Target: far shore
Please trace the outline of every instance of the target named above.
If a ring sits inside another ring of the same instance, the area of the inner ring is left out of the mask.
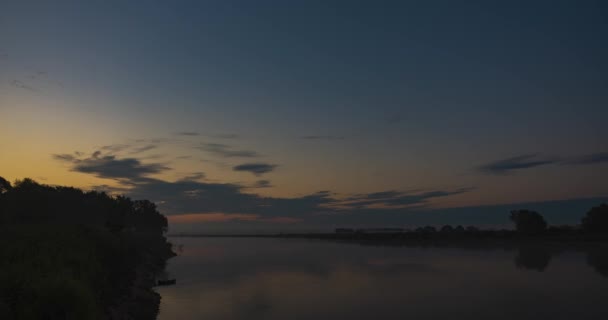
[[[221,234],[189,233],[172,234],[167,237],[180,238],[267,238],[327,240],[331,241],[377,245],[414,246],[444,246],[506,247],[539,244],[552,244],[571,247],[594,245],[608,245],[608,234],[588,234],[580,232],[574,232],[567,234],[553,234],[527,235],[508,230],[499,231],[483,231],[456,233],[433,232],[431,233],[409,232],[383,233],[284,233],[265,234],[246,233]]]

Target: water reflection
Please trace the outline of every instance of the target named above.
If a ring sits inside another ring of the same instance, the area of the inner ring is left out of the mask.
[[[225,239],[181,238],[175,241],[183,245],[183,254],[170,262],[171,276],[179,279],[176,286],[159,288],[162,298],[160,319],[402,319],[408,317],[415,319],[433,319],[461,317],[476,319],[536,319],[541,318],[564,319],[605,319],[608,315],[604,303],[608,286],[608,279],[597,276],[601,269],[606,276],[605,250],[586,251],[560,250],[538,246],[522,246],[510,248],[473,247],[463,248],[377,247],[319,241],[268,239]],[[585,261],[598,271],[594,273]]]
[[[545,270],[548,266],[550,262],[553,255],[550,249],[543,246],[528,245],[526,246],[520,246],[514,260],[517,267],[526,269],[535,270],[541,272]]]
[[[587,263],[599,274],[605,277],[608,277],[608,250],[601,248],[594,248],[588,252]]]

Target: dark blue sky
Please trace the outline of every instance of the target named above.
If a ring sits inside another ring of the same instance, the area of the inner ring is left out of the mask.
[[[231,221],[254,220],[293,222],[337,206],[342,210],[438,210],[442,208],[608,196],[606,125],[608,110],[608,6],[605,1],[371,1],[99,1],[8,1],[0,3],[0,111],[6,123],[0,142],[16,152],[0,159],[4,175],[12,179],[27,176],[89,188],[102,185],[143,197],[153,197],[168,214],[217,214],[211,218]],[[243,202],[239,206],[205,203],[200,190],[222,190],[221,200]],[[361,199],[380,192],[386,197],[372,203]],[[165,199],[152,191],[160,184],[169,195]]]

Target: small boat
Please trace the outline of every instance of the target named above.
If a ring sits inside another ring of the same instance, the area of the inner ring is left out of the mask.
[[[157,283],[158,286],[165,286],[172,285],[176,284],[176,279],[170,279],[166,280],[158,280]]]

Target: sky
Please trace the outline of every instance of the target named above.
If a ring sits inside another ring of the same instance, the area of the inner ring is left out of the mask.
[[[12,181],[29,177],[46,184],[69,185],[153,200],[168,217],[174,232],[230,232],[299,230],[348,226],[412,226],[427,223],[505,225],[509,210],[527,206],[550,216],[549,223],[574,223],[590,207],[608,199],[608,147],[606,127],[608,112],[608,6],[605,1],[244,1],[5,1],[0,2],[0,175]]]

